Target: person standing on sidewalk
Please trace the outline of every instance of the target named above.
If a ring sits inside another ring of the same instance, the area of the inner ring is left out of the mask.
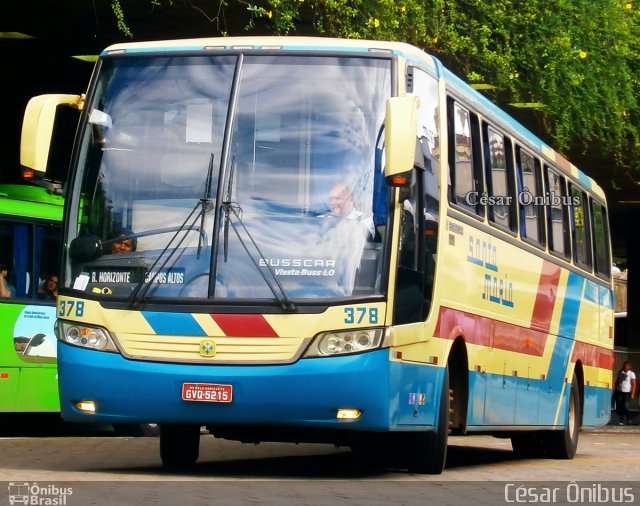
[[[630,424],[629,413],[627,406],[628,399],[634,399],[637,392],[637,382],[635,373],[631,370],[632,366],[631,361],[628,360],[623,363],[622,369],[618,373],[615,384],[615,390],[614,394],[617,414],[619,419],[619,425]]]

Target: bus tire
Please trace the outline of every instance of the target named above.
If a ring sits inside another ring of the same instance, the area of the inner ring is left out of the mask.
[[[558,431],[550,431],[543,436],[543,440],[546,454],[549,458],[560,459],[573,459],[577,450],[579,434],[581,427],[581,405],[578,381],[575,372],[572,378],[567,418],[563,429]]]
[[[437,426],[433,432],[422,432],[411,434],[408,450],[409,462],[409,472],[420,474],[441,474],[445,466],[447,451],[449,424],[450,414],[449,369],[447,365],[445,373],[440,397],[439,408],[437,415]]]
[[[200,425],[164,424],[160,424],[160,455],[164,467],[171,468],[183,468],[193,466],[199,457]]]

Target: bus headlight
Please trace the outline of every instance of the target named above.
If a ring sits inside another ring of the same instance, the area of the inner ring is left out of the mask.
[[[58,320],[56,324],[56,336],[60,341],[77,346],[102,351],[109,351],[116,352],[118,351],[114,343],[106,329],[98,327],[83,325],[71,322],[66,322]]]
[[[362,329],[358,330],[329,332],[320,333],[316,336],[305,354],[306,357],[314,357],[331,356],[356,353],[373,349],[379,348],[382,342],[383,333],[383,329]]]

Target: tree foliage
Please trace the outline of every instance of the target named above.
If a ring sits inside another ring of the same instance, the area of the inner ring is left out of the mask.
[[[542,133],[560,152],[578,148],[596,152],[615,160],[618,170],[640,169],[640,108],[638,103],[640,58],[640,6],[631,1],[611,0],[436,0],[255,0],[215,0],[219,9],[244,13],[247,19],[245,30],[250,33],[306,34],[310,32],[328,36],[404,41],[417,46],[439,57],[447,66],[471,83],[490,85],[488,96],[500,105],[517,104],[533,107]],[[152,0],[157,6],[161,0]]]

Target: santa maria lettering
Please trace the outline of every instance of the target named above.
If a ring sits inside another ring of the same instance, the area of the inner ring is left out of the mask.
[[[513,291],[513,283],[509,281],[507,273],[501,273],[499,267],[497,246],[491,242],[491,239],[483,240],[470,236],[468,246],[467,261],[477,266],[481,267],[485,270],[483,284],[482,299],[494,303],[510,308],[514,308]]]

